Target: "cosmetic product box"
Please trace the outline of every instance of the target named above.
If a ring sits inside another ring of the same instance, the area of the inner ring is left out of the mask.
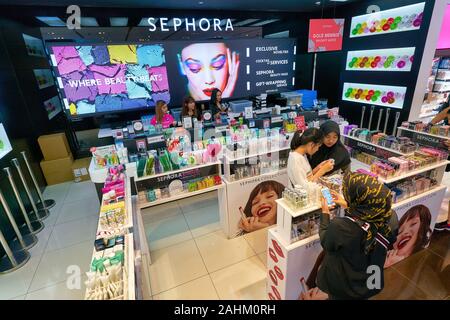
[[[409,124],[410,125],[408,121],[404,121],[401,123],[401,127],[405,128],[409,128]]]
[[[349,135],[350,131],[355,128],[357,128],[357,126],[352,124],[353,125],[348,125],[344,127],[344,135]]]

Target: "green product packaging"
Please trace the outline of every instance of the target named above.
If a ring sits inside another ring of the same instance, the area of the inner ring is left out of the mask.
[[[170,155],[171,162],[172,168],[173,170],[177,170],[180,169],[179,162],[179,156],[178,152],[172,152]]]
[[[142,159],[142,158],[138,160],[137,167],[137,173],[138,177],[142,177],[144,174],[144,172],[146,164],[146,159]]]
[[[160,156],[159,160],[164,172],[167,172],[172,171],[171,162],[169,158],[169,154],[168,154],[167,150],[164,150]]]
[[[154,165],[155,163],[153,155],[149,155],[148,159],[147,160],[146,165],[145,172],[147,176],[154,175],[155,173],[155,167]]]

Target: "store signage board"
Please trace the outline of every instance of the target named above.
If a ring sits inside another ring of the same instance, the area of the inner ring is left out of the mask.
[[[379,148],[373,145],[356,140],[350,138],[344,137],[345,141],[345,144],[350,147],[361,151],[370,155],[372,155],[380,158],[384,158],[386,159],[392,157],[397,157],[402,154],[401,153],[391,152],[387,150]]]
[[[337,51],[342,49],[342,45],[344,26],[345,19],[311,19],[309,27],[308,48],[308,52],[318,52],[333,51]]]
[[[176,18],[170,19],[165,17],[157,18],[149,17],[147,21],[149,25],[149,31],[153,32],[156,31],[162,31],[164,32],[175,31],[175,32],[182,28],[188,32],[197,31],[201,31],[205,32],[212,31],[216,32],[223,31],[233,31],[232,19],[220,19],[216,18],[212,19],[203,18],[199,19],[191,18]],[[221,24],[222,20],[225,20],[225,24]]]
[[[402,131],[402,136],[410,138],[412,141],[421,145],[438,148],[445,148],[444,143],[447,139],[443,137],[444,138],[441,138],[429,135],[425,133],[422,133],[414,131],[405,130],[401,130],[401,127],[398,128]]]
[[[0,123],[0,159],[7,155],[8,153],[12,151],[12,147],[9,140],[3,125],[4,124]]]
[[[159,175],[155,177],[150,177],[147,179],[136,182],[138,189],[162,189],[169,186],[169,184],[176,180],[184,182],[195,179],[195,178],[211,176],[219,174],[218,166],[212,163],[211,166],[206,166],[198,168],[187,169],[183,171],[174,173],[169,172],[165,175]]]

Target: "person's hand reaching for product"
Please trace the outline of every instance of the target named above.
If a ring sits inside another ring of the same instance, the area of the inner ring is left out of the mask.
[[[299,300],[327,300],[328,298],[328,294],[327,294],[316,287],[316,288],[309,289],[306,293],[302,292],[300,295]]]
[[[334,161],[331,159],[324,161],[319,165],[321,170],[325,173],[331,172],[333,170],[334,166]]]
[[[387,268],[401,261],[406,257],[398,255],[398,250],[395,249],[393,250],[388,251],[385,263],[384,268]]]
[[[227,98],[231,97],[234,91],[236,83],[237,83],[239,66],[240,65],[239,56],[236,52],[230,53],[230,49],[227,49],[227,55],[228,69],[229,75],[227,85],[222,94],[223,98]]]
[[[343,197],[343,196],[336,192],[337,191],[331,190],[330,191],[331,193],[334,201],[335,203],[344,209],[348,208],[348,205],[346,201]]]

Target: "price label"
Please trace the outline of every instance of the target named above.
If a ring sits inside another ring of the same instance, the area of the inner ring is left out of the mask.
[[[221,132],[223,132],[227,130],[227,126],[226,125],[224,126],[216,126],[215,129],[216,133]]]
[[[156,143],[158,142],[165,141],[164,136],[165,135],[158,135],[156,136],[148,137],[147,140],[148,144]]]
[[[329,110],[327,109],[321,109],[323,110],[319,110],[318,113],[319,116],[326,115],[328,114]]]

